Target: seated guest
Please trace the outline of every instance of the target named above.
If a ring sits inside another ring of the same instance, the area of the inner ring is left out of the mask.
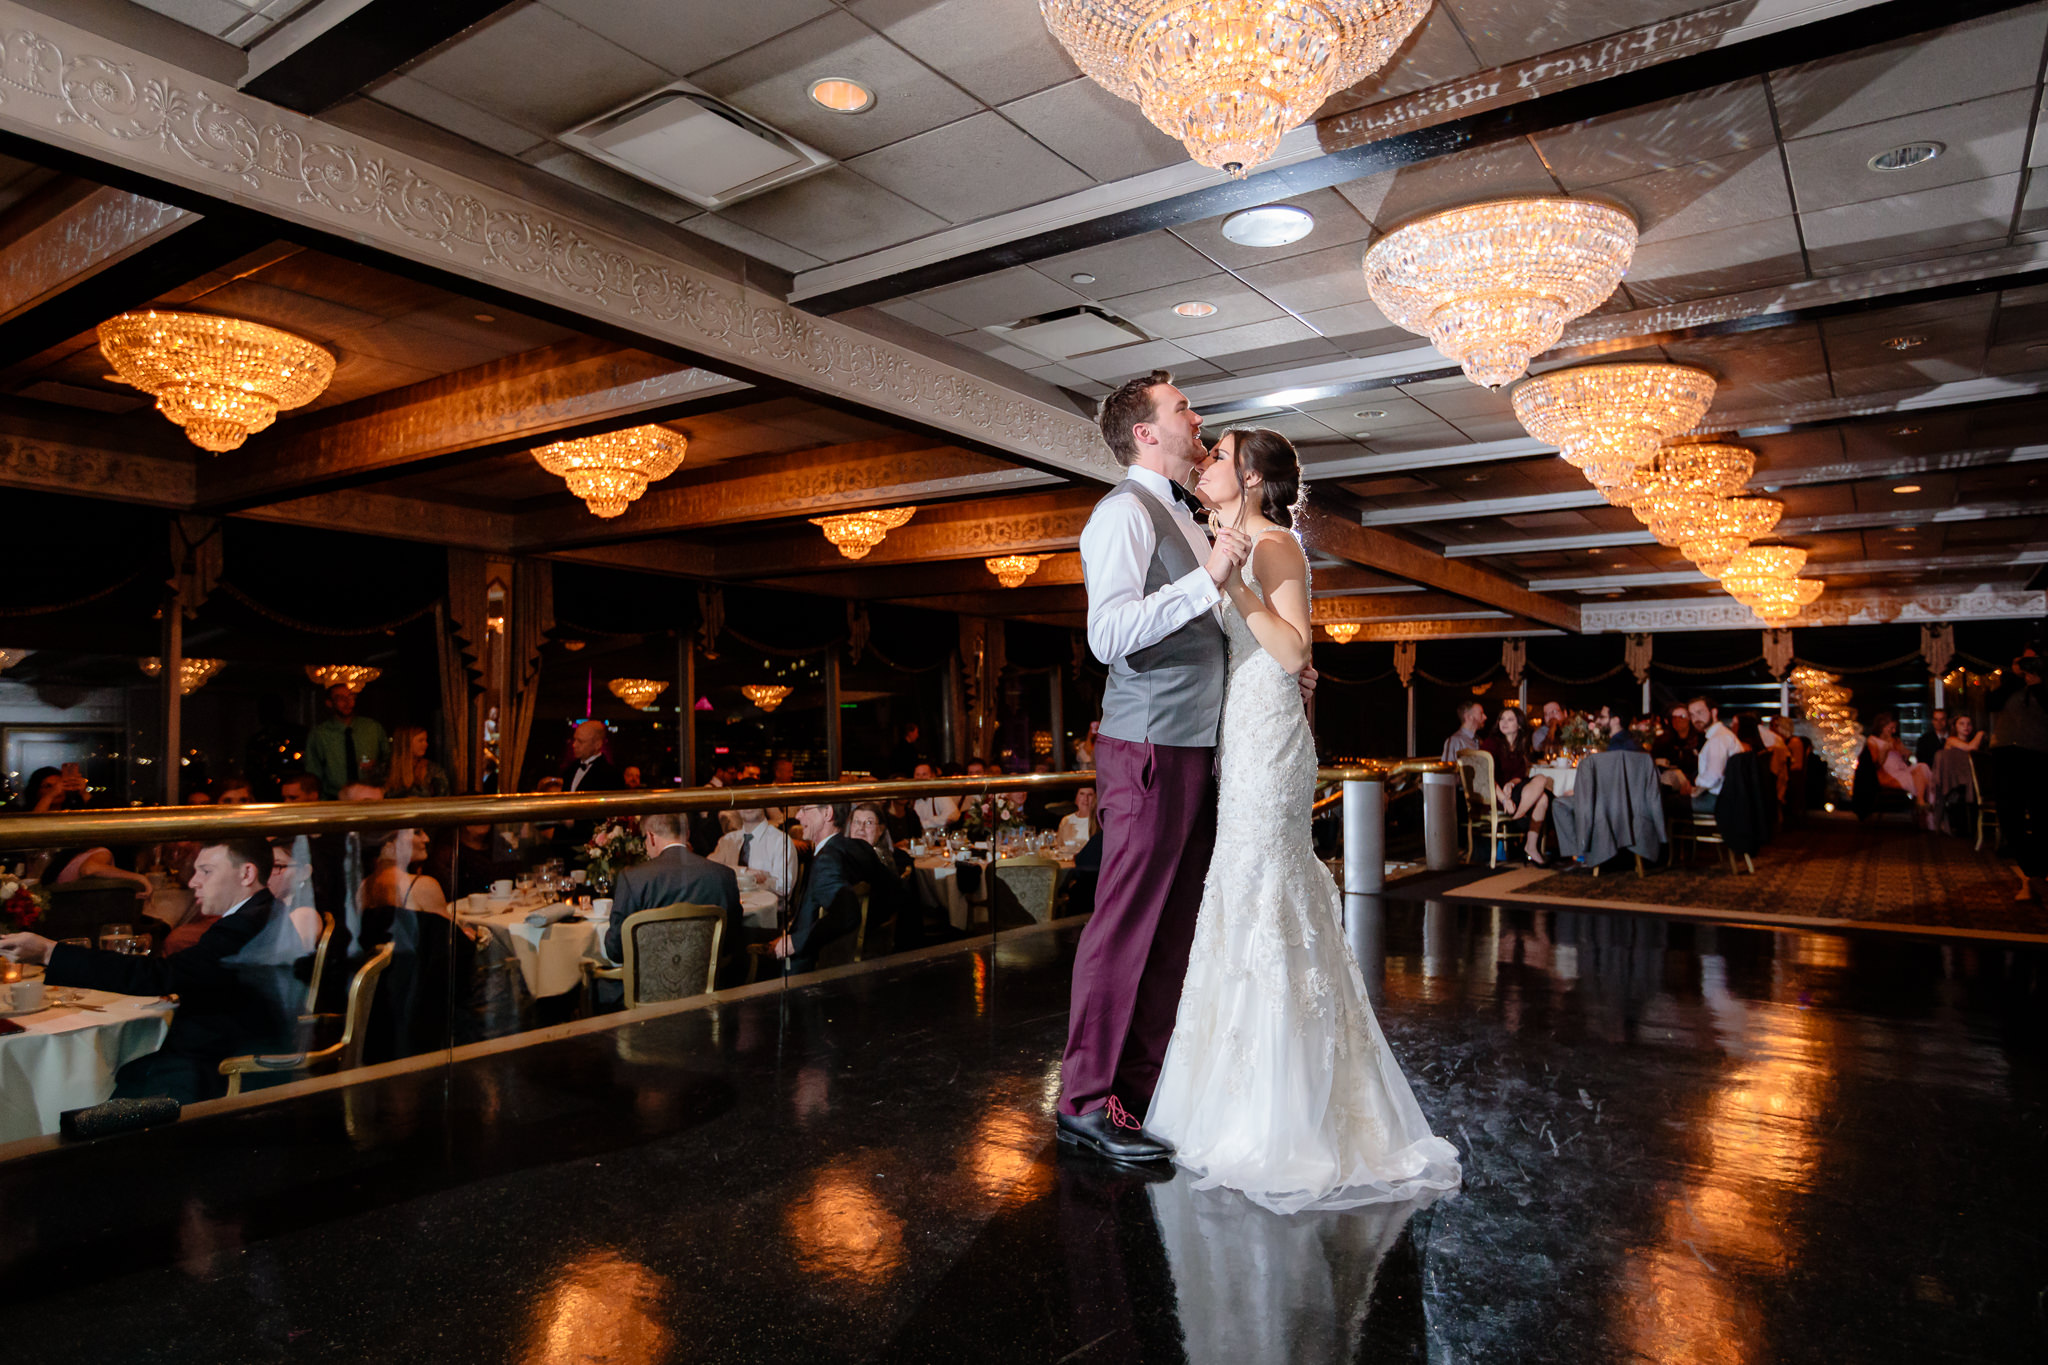
[[[1459,727],[1442,745],[1441,761],[1455,762],[1460,751],[1479,748],[1481,736],[1486,726],[1486,708],[1483,702],[1472,700],[1459,703],[1456,710]]]
[[[1547,701],[1541,708],[1541,721],[1529,736],[1530,747],[1536,755],[1546,755],[1556,752],[1562,745],[1561,730],[1567,717],[1566,709],[1558,701]]]
[[[1700,695],[1687,704],[1687,714],[1691,729],[1703,735],[1694,776],[1682,791],[1689,799],[1694,810],[1704,813],[1713,813],[1724,783],[1729,760],[1743,752],[1741,743],[1732,729],[1720,721],[1717,708]]]
[[[1100,831],[1100,823],[1096,813],[1097,791],[1094,786],[1084,786],[1076,790],[1074,812],[1063,819],[1059,827],[1059,842],[1067,848],[1077,848],[1085,844]]]
[[[643,771],[639,765],[628,765],[621,770],[621,779],[625,790],[643,790],[645,785]]]
[[[1541,836],[1550,806],[1550,783],[1547,777],[1529,772],[1535,757],[1528,731],[1523,728],[1521,714],[1514,706],[1507,706],[1495,717],[1480,746],[1493,757],[1496,799],[1509,819],[1526,819],[1529,826],[1524,849],[1528,862],[1538,867],[1549,866],[1541,851]]]
[[[35,813],[82,809],[87,805],[88,785],[78,765],[74,762],[65,764],[62,769],[45,767],[34,770],[23,787],[15,805],[17,810]]]
[[[456,898],[483,890],[498,877],[512,875],[509,858],[501,864],[492,845],[493,826],[486,824],[460,825],[455,838],[434,841],[422,871],[438,883],[447,898]]]
[[[878,805],[863,803],[853,806],[846,832],[846,837],[868,843],[875,851],[878,859],[884,867],[900,876],[910,865],[908,858],[900,858],[883,824],[883,813]]]
[[[312,774],[294,774],[283,779],[280,786],[281,798],[285,803],[313,803],[322,799],[320,780]]]
[[[1605,717],[1606,748],[1608,752],[1644,752],[1642,743],[1632,723],[1625,724],[1620,714],[1604,707],[1601,714]]]
[[[1696,775],[1702,736],[1693,724],[1687,707],[1682,705],[1670,710],[1667,728],[1653,745],[1652,753],[1660,768],[1668,768],[1681,773],[1689,785]]]
[[[161,1049],[125,1064],[116,1075],[116,1098],[167,1095],[188,1103],[225,1094],[226,1080],[218,1074],[218,1063],[230,1056],[284,1051],[295,1034],[296,1004],[304,991],[280,968],[247,966],[240,957],[271,925],[277,913],[264,881],[272,862],[269,846],[261,839],[239,839],[206,845],[197,857],[191,885],[206,932],[192,948],[168,957],[140,957],[58,943],[28,933],[0,936],[0,953],[23,963],[45,964],[46,983],[148,997],[176,995],[179,1001]]]
[[[737,812],[740,827],[722,834],[709,859],[735,871],[742,887],[770,889],[780,900],[791,895],[797,877],[798,861],[795,846],[784,832],[767,821],[765,812],[759,808],[747,808]]]
[[[431,840],[426,829],[402,828],[388,833],[378,847],[375,867],[361,882],[357,900],[363,909],[404,909],[446,916],[449,912],[441,886],[431,877],[418,871],[427,858]]]
[[[934,835],[957,823],[960,816],[960,803],[956,797],[942,795],[917,799],[910,807],[927,836]],[[936,775],[930,763],[918,763],[912,773],[913,780],[932,781]]]
[[[1932,711],[1928,728],[1918,737],[1915,747],[1915,758],[1918,763],[1931,765],[1935,754],[1944,747],[1951,731],[1951,721],[1948,711],[1942,708],[1937,708]]]
[[[922,825],[917,815],[913,813],[910,802],[901,798],[889,800],[883,808],[884,825],[893,841],[899,845],[922,836]]]
[[[244,778],[226,778],[217,784],[213,797],[214,803],[221,805],[249,804],[254,801],[253,791],[250,783]]]
[[[1743,712],[1737,715],[1732,727],[1744,753],[1761,752],[1766,746],[1761,728],[1754,713]]]
[[[774,940],[774,956],[788,960],[790,970],[801,972],[813,969],[823,946],[860,928],[858,906],[851,893],[857,883],[870,887],[870,919],[878,923],[894,916],[902,902],[900,881],[881,865],[870,845],[843,836],[842,831],[852,812],[847,806],[811,804],[798,808],[797,816],[814,850],[809,876],[794,901],[791,931]]]
[[[452,788],[447,771],[428,757],[429,737],[426,729],[416,726],[403,726],[391,735],[391,756],[385,790],[386,796],[393,799],[421,797],[445,797],[451,794]]]
[[[1932,808],[1933,776],[1931,768],[1925,764],[1915,765],[1908,762],[1905,747],[1899,738],[1896,718],[1889,713],[1879,713],[1864,743],[1875,767],[1879,785],[1903,792],[1912,798],[1924,821]]]
[[[1974,752],[1981,748],[1985,736],[1976,730],[1974,718],[1966,714],[1957,716],[1952,720],[1943,748]]]
[[[725,915],[720,957],[728,963],[742,961],[748,936],[740,901],[738,880],[731,868],[696,855],[684,843],[684,821],[680,815],[660,812],[642,816],[640,824],[648,855],[646,861],[622,869],[615,878],[612,911],[605,931],[604,950],[613,963],[623,962],[623,925],[634,912],[681,903],[712,906],[722,909]],[[769,937],[766,933],[756,935],[756,942]]]

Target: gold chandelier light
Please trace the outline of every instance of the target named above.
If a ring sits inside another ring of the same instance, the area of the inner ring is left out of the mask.
[[[1798,577],[1805,565],[1806,551],[1793,547],[1750,547],[1734,557],[1718,574],[1723,587],[1761,619],[1774,623],[1791,619],[1823,594],[1824,584],[1819,580]]]
[[[750,684],[742,686],[740,690],[745,698],[764,712],[772,712],[780,706],[792,692],[792,688],[785,685]]]
[[[381,669],[368,666],[346,665],[307,665],[305,671],[310,680],[326,691],[337,685],[344,686],[353,694],[359,694],[369,684],[381,676]]]
[[[1678,548],[1684,557],[1709,576],[1718,576],[1722,569],[1749,545],[1748,537],[1710,535],[1699,539],[1682,542]]]
[[[1563,458],[1586,474],[1597,487],[1625,484],[1656,456],[1663,442],[1697,426],[1712,400],[1716,385],[1711,375],[1693,367],[1655,362],[1580,366],[1522,380],[1511,393],[1515,414],[1530,434],[1559,448]]]
[[[1307,121],[1331,94],[1359,83],[1384,66],[1429,9],[1429,0],[1039,0],[1047,28],[1084,72],[1112,94],[1137,104],[1150,122],[1185,145],[1195,161],[1239,176],[1271,156],[1284,134]]]
[[[1630,215],[1606,205],[1557,197],[1486,202],[1437,213],[1389,233],[1367,251],[1364,266],[1368,290],[1375,304],[1399,327],[1428,337],[1439,352],[1458,362],[1472,382],[1495,389],[1523,375],[1530,359],[1556,345],[1568,323],[1599,306],[1613,293],[1632,258],[1638,230]]]
[[[1327,624],[1325,630],[1332,640],[1338,643],[1348,643],[1358,635],[1362,628],[1360,622]]]
[[[823,529],[825,536],[846,559],[857,560],[865,557],[886,538],[887,533],[907,523],[915,515],[915,507],[880,509],[808,519]]]
[[[647,425],[538,447],[532,452],[537,462],[551,474],[564,478],[570,491],[584,501],[589,511],[602,519],[620,516],[652,483],[672,475],[685,459],[688,438],[659,425]]]
[[[179,689],[181,696],[189,696],[205,685],[225,664],[221,659],[189,658],[182,659]],[[151,656],[139,660],[139,666],[145,677],[156,678],[162,674],[163,664],[161,657]]]
[[[1045,557],[1030,555],[1009,555],[985,559],[985,567],[996,577],[1004,588],[1015,588],[1021,586],[1037,569]]]
[[[292,334],[260,324],[222,316],[149,310],[122,314],[98,325],[100,349],[115,371],[113,378],[155,396],[157,409],[182,428],[193,443],[217,454],[240,447],[249,435],[271,426],[280,410],[300,407],[324,392],[337,365],[329,351]]]
[[[670,685],[667,680],[635,678],[618,678],[610,680],[607,687],[615,697],[633,708],[645,711],[651,709],[656,699],[664,693]]]

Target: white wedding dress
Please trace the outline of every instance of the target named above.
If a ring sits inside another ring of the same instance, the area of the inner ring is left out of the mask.
[[[1259,644],[1240,614],[1226,601],[1222,609],[1229,641],[1229,676],[1219,742],[1219,813],[1217,832],[1175,1026],[1144,1127],[1176,1147],[1176,1162],[1197,1175],[1196,1189],[1230,1186],[1274,1212],[1346,1208],[1454,1189],[1461,1178],[1456,1150],[1432,1133],[1375,1019],[1361,975],[1343,934],[1338,887],[1314,852],[1310,824],[1317,756],[1297,683]],[[1248,564],[1244,581],[1264,597]]]

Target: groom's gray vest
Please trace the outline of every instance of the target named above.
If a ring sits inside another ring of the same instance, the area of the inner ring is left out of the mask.
[[[1110,664],[1098,733],[1114,739],[1186,747],[1211,747],[1216,745],[1227,669],[1227,638],[1213,611],[1205,611],[1160,641]],[[1161,501],[1128,479],[1111,490],[1103,500],[1133,496],[1153,523],[1155,548],[1147,568],[1144,589],[1146,596],[1200,568],[1182,529]]]

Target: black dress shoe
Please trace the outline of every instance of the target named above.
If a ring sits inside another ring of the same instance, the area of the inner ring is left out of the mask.
[[[1173,1147],[1148,1133],[1114,1096],[1106,1105],[1082,1115],[1057,1114],[1057,1135],[1061,1142],[1074,1144],[1112,1161],[1131,1163],[1166,1161],[1174,1155]]]

